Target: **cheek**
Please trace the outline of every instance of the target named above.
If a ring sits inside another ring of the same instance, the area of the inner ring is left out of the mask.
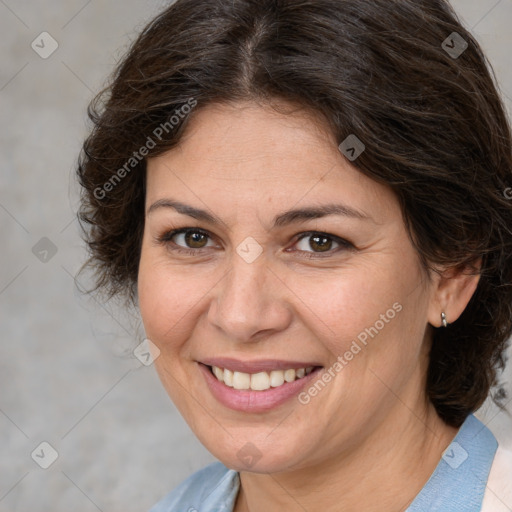
[[[162,351],[171,349],[179,344],[188,334],[195,320],[194,313],[204,292],[194,278],[174,268],[170,268],[161,258],[153,257],[149,252],[142,252],[138,278],[138,294],[140,311],[147,337],[157,345]]]
[[[187,358],[187,341],[197,322],[197,309],[200,298],[199,292],[194,293],[198,288],[189,277],[175,268],[170,268],[168,264],[159,256],[143,250],[139,267],[138,284],[138,295],[140,312],[147,338],[158,347],[160,352],[154,363],[155,368],[166,391],[185,417],[190,417],[194,402],[184,390],[187,386],[188,379],[186,369],[183,365],[183,360]]]
[[[418,361],[423,342],[428,302],[427,291],[423,285],[423,275],[414,254],[403,254],[400,258],[388,256],[376,264],[360,265],[356,268],[347,268],[334,278],[305,281],[301,300],[308,307],[303,309],[309,325],[328,351],[333,362],[338,360],[343,367],[343,372],[349,374],[352,382],[365,380],[369,368],[379,368],[390,382],[399,377],[400,369],[405,365],[414,366]]]
[[[312,280],[311,276],[291,280],[288,284],[299,300],[297,304],[303,304],[301,309],[304,316],[310,319],[308,323],[312,326],[316,325],[315,332],[322,333],[336,345],[336,340],[341,341],[355,337],[378,321],[380,326],[380,315],[384,315],[391,309],[388,316],[394,319],[396,311],[392,307],[394,303],[402,301],[413,284],[405,282],[390,264],[371,264],[343,267],[336,271],[320,274]]]

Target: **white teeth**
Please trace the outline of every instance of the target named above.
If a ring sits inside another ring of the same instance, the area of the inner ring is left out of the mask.
[[[293,382],[295,379],[296,378],[296,374],[295,369],[289,369],[284,372],[284,380],[287,382]]]
[[[216,367],[212,367],[213,372],[215,376],[216,376],[218,380],[223,381],[224,379],[224,371],[220,368]]]
[[[234,373],[233,371],[233,386],[235,389],[242,390],[250,389],[251,378],[250,374],[235,371]]]
[[[253,390],[264,390],[269,389],[270,385],[270,379],[268,373],[264,372],[259,372],[261,373],[252,374],[250,378],[250,388]]]
[[[252,374],[224,369],[212,365],[212,371],[216,378],[228,386],[240,390],[248,390],[263,391],[277,387],[308,375],[313,371],[314,367],[282,370],[275,370],[268,372],[260,372]]]
[[[226,385],[230,387],[233,387],[233,372],[227,369],[224,369],[223,374],[223,380]],[[219,376],[216,377],[220,380]]]
[[[274,371],[270,371],[270,386],[273,387],[277,387],[283,384],[284,382],[284,371],[278,370]]]

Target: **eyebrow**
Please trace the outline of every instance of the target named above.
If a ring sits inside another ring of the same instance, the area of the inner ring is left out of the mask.
[[[325,204],[327,205],[313,206],[289,210],[280,214],[275,216],[273,220],[273,227],[281,227],[302,221],[316,219],[331,215],[340,215],[365,220],[373,220],[369,216],[355,209],[343,204]],[[173,209],[179,213],[189,216],[201,221],[213,224],[224,224],[219,218],[202,209],[197,208],[178,201],[166,198],[158,200],[148,208],[147,215],[161,208],[168,208]]]

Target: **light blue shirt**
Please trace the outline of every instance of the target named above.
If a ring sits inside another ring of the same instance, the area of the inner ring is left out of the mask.
[[[445,451],[439,463],[427,482],[408,508],[406,512],[480,512],[488,477],[498,444],[490,430],[473,415],[469,415],[459,430],[455,438]],[[232,512],[239,491],[240,481],[238,472],[227,468],[221,462],[216,462],[194,473],[152,508],[149,512]]]

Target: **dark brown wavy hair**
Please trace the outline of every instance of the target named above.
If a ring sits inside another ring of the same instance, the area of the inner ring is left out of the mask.
[[[123,296],[136,305],[136,287],[144,219],[146,160],[176,146],[190,118],[208,103],[247,100],[269,103],[276,98],[321,114],[340,143],[354,133],[367,148],[353,163],[363,174],[392,188],[401,204],[405,223],[420,257],[427,269],[437,265],[468,265],[482,257],[481,277],[476,291],[461,317],[446,328],[434,329],[426,392],[443,421],[457,427],[484,402],[505,363],[504,354],[512,329],[512,201],[505,196],[512,185],[511,129],[497,88],[495,73],[474,37],[466,30],[445,0],[177,0],[146,26],[116,69],[108,86],[92,101],[88,112],[94,126],[81,151],[77,173],[83,189],[79,214],[90,255],[85,267],[94,270],[94,290],[105,292],[109,298]],[[186,104],[195,106],[187,116]]]

